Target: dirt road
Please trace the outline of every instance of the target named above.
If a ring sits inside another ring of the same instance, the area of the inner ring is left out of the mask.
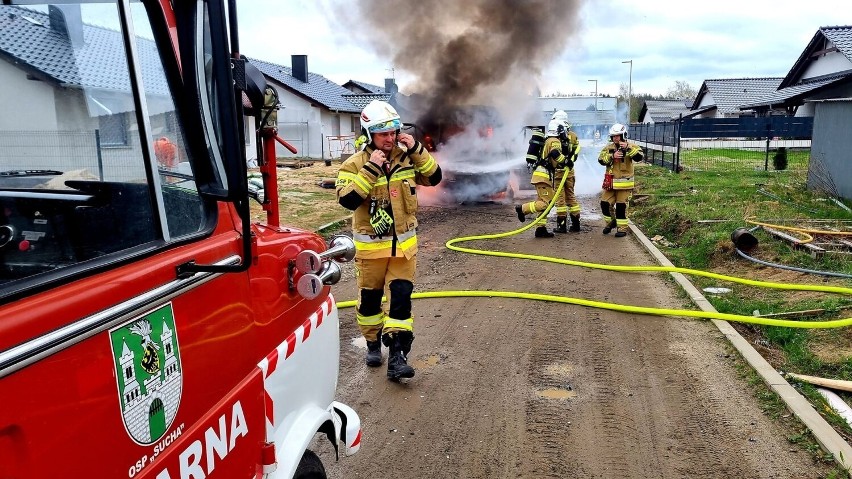
[[[737,376],[731,351],[721,334],[709,322],[625,314],[577,306],[508,299],[461,298],[418,300],[414,306],[416,340],[410,358],[417,369],[416,377],[400,384],[386,381],[385,368],[367,369],[352,309],[341,310],[341,364],[338,398],[358,410],[364,425],[363,447],[357,455],[335,463],[329,445],[319,447],[330,477],[468,478],[567,477],[596,478],[678,478],[682,477],[755,478],[821,477],[828,469],[786,438],[790,433],[764,415],[745,382]],[[541,292],[629,304],[681,308],[674,284],[663,275],[615,273],[529,261],[462,254],[446,250],[443,243],[452,237],[513,229],[519,224],[510,205],[485,204],[448,208],[424,208],[421,220],[416,291],[468,289]],[[585,221],[581,234],[561,235],[551,240],[533,239],[532,230],[509,239],[468,243],[472,246],[565,257],[585,261],[625,264],[652,264],[652,260],[632,237],[621,239],[601,235],[600,221]],[[357,297],[351,267],[347,266],[344,280],[333,289],[338,301]],[[594,211],[595,197],[583,198],[584,211]]]

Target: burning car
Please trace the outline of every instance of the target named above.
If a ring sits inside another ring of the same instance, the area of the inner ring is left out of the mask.
[[[436,158],[441,165],[444,177],[442,190],[447,200],[455,202],[467,202],[499,199],[512,193],[510,182],[510,170],[523,164],[523,155],[512,154],[512,143],[514,139],[505,134],[505,128],[496,109],[488,106],[467,106],[447,109],[438,116],[421,117],[418,123],[413,125],[414,135]]]

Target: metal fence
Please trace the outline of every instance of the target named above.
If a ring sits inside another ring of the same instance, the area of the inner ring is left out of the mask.
[[[90,131],[0,131],[0,171],[41,169],[46,170],[54,170],[66,173],[75,172],[82,178],[88,178],[106,181],[134,181],[146,178],[141,150],[137,141],[130,140],[127,145],[116,147],[105,147],[101,145],[99,130]]]
[[[649,124],[633,124],[630,128],[630,138],[645,149],[648,161],[675,171],[704,170],[730,171],[783,169],[798,170],[807,170],[810,152],[813,118],[797,117],[768,117],[764,118],[719,118],[687,119]]]

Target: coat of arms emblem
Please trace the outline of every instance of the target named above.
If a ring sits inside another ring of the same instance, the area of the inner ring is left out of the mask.
[[[132,439],[141,444],[152,444],[162,437],[171,425],[177,412],[182,390],[182,372],[178,339],[171,302],[110,331],[110,337],[114,360],[119,398],[124,424]]]

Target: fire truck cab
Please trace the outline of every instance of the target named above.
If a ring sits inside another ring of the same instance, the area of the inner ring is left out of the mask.
[[[345,237],[335,238],[329,248],[318,234],[278,225],[274,150],[276,102],[262,78],[239,54],[235,0],[63,1],[51,5],[32,1],[4,0],[0,6],[0,401],[0,478],[142,478],[161,479],[326,477],[321,462],[308,448],[317,432],[326,435],[340,456],[354,454],[361,444],[360,419],[351,408],[334,400],[339,364],[338,312],[329,286],[340,277],[335,260],[350,260],[355,249]],[[251,222],[245,148],[247,134],[257,135],[264,182],[266,221]],[[245,114],[254,117],[258,131],[245,131]]]

